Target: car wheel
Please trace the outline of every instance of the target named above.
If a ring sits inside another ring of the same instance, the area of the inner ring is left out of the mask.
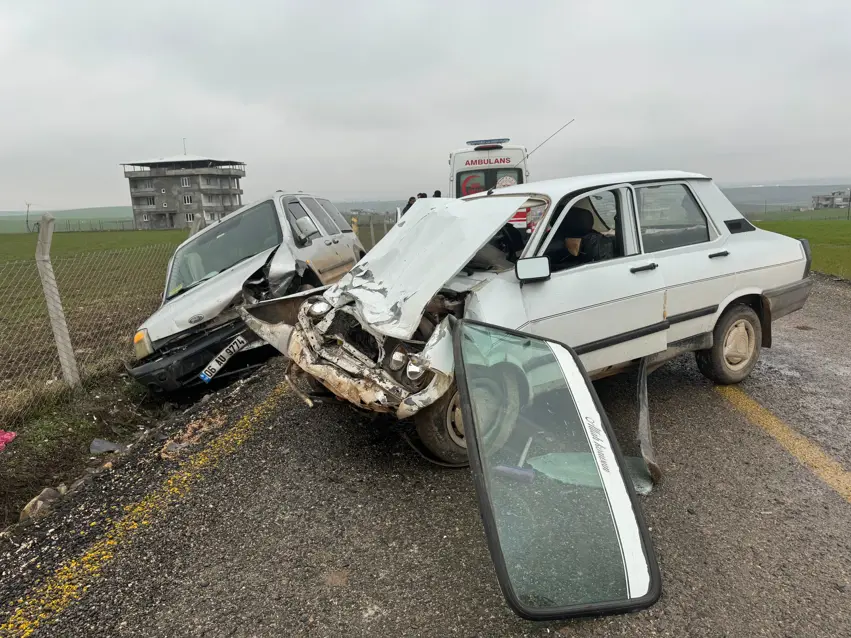
[[[695,352],[697,364],[702,374],[716,383],[726,385],[737,383],[743,380],[749,375],[759,359],[762,339],[762,329],[760,319],[753,309],[743,304],[736,304],[725,311],[718,321],[713,332],[714,344],[712,348]]]
[[[519,411],[520,387],[512,374],[495,374],[469,379],[470,392],[480,398],[477,402],[482,442],[486,451],[500,449],[509,438],[514,429]],[[417,413],[414,417],[417,432],[425,447],[441,461],[454,464],[468,463],[466,435],[458,389],[453,385],[439,400]]]

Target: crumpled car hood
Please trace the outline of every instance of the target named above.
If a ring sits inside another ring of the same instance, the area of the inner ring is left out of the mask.
[[[514,196],[495,195],[468,200],[430,198],[419,200],[376,246],[344,277],[325,292],[325,298],[336,307],[353,301],[361,317],[374,330],[390,337],[409,340],[416,330],[426,305],[447,281],[457,274],[528,198],[524,195]]]
[[[242,262],[165,303],[141,325],[139,329],[147,329],[150,339],[155,342],[193,327],[201,327],[205,323],[216,317],[232,303],[241,293],[243,284],[252,274],[263,266],[272,252],[279,248],[285,248],[285,244],[264,251]],[[201,315],[202,319],[190,323],[190,318]],[[279,252],[282,258],[287,259],[288,250]],[[279,257],[277,253],[273,262]]]

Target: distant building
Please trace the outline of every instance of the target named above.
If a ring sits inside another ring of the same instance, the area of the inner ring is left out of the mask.
[[[849,197],[851,197],[851,189],[834,191],[828,195],[817,195],[812,197],[812,208],[815,209],[838,208],[846,208],[849,204]]]
[[[135,224],[137,229],[188,228],[196,213],[202,213],[207,221],[215,221],[242,206],[242,190],[240,180],[245,174],[245,163],[234,160],[222,160],[190,155],[180,155],[160,159],[122,163],[124,173],[129,182]]]

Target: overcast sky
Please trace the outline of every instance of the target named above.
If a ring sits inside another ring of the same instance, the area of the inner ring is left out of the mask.
[[[577,120],[532,157],[532,179],[615,170],[679,168],[704,172],[725,183],[851,175],[851,4],[848,0],[584,1],[324,1],[242,0],[164,1],[0,0],[0,210],[19,209],[29,200],[41,209],[130,204],[120,162],[182,153],[182,138],[187,137],[188,153],[246,161],[246,200],[279,188],[312,191],[337,199],[402,199],[417,192],[448,188],[448,152],[473,138],[507,136],[531,149],[571,117]]]

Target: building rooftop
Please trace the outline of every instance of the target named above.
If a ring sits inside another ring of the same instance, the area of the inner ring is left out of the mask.
[[[165,165],[186,164],[199,164],[207,167],[244,165],[244,162],[238,160],[218,159],[201,156],[184,154],[168,157],[147,160],[123,162],[119,165],[125,166],[160,167]]]

